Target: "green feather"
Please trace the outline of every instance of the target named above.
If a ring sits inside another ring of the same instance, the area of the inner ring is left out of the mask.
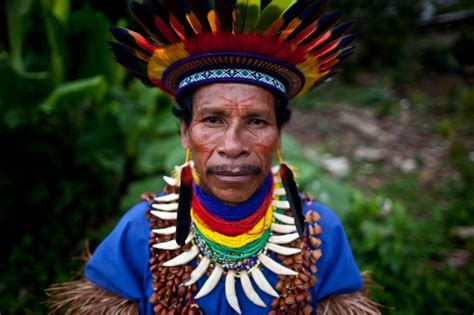
[[[239,33],[246,33],[254,31],[258,23],[260,15],[260,0],[237,0],[236,5],[234,11],[236,14],[236,18],[234,26],[234,32]]]
[[[298,1],[296,0],[273,0],[268,4],[262,12],[260,19],[256,28],[257,33],[265,33],[272,24],[278,19],[290,8]]]

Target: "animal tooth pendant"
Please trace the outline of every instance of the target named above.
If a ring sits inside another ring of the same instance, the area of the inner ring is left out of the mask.
[[[269,242],[276,244],[287,244],[292,242],[299,238],[299,234],[297,233],[290,233],[292,234],[274,235],[269,238]]]
[[[276,223],[272,223],[271,226],[271,230],[274,232],[285,234],[289,233],[296,232],[296,227],[295,225],[281,224]]]
[[[284,196],[286,193],[284,189],[285,188],[275,188],[273,191],[273,195],[276,196]]]
[[[175,250],[181,247],[179,244],[177,244],[176,240],[172,239],[174,240],[167,241],[153,245],[153,247],[157,248],[158,249],[171,250]],[[190,243],[193,238],[193,234],[189,233],[185,241],[185,245],[186,244]]]
[[[175,193],[170,193],[172,194],[167,194],[162,196],[158,196],[154,198],[155,201],[160,202],[170,202],[178,200],[179,195]]]
[[[152,232],[159,235],[171,235],[175,233],[176,231],[176,226],[171,226],[169,227],[157,229],[153,229]]]
[[[185,264],[189,262],[196,257],[199,253],[199,248],[195,245],[194,244],[189,251],[186,251],[175,257],[174,258],[163,263],[163,266],[167,267],[171,267]]]
[[[225,282],[225,293],[227,300],[229,304],[237,313],[241,314],[241,310],[238,301],[236,294],[235,285],[235,279],[234,272],[233,270],[229,270],[226,277]]]
[[[273,213],[274,218],[275,218],[281,222],[286,224],[290,224],[294,225],[295,223],[295,219],[292,217],[276,212]]]
[[[177,216],[177,213],[175,212],[156,211],[150,211],[151,214],[163,220],[176,220]]]
[[[266,307],[266,305],[255,290],[254,289],[252,285],[249,277],[247,271],[244,270],[240,272],[240,278],[243,290],[248,299],[255,304],[262,307]]]
[[[165,211],[176,211],[178,208],[178,203],[157,203],[152,205],[152,207],[155,209]]]
[[[197,282],[206,272],[208,268],[210,263],[210,259],[204,256],[201,261],[197,267],[197,268],[192,271],[190,279],[184,284],[187,286],[189,286]]]
[[[258,287],[264,292],[276,298],[280,297],[279,296],[278,292],[274,289],[265,277],[262,272],[258,267],[254,267],[251,271],[251,275],[255,282]]]
[[[177,180],[171,177],[167,176],[163,176],[163,180],[169,185],[175,187],[179,185],[177,184],[179,184]]]
[[[274,273],[278,275],[283,275],[294,276],[298,275],[298,273],[280,264],[272,259],[266,255],[262,253],[258,256],[258,260],[267,268]]]
[[[195,297],[195,299],[198,299],[206,295],[211,292],[218,283],[222,275],[224,270],[223,269],[220,265],[216,265],[214,269],[211,274]]]
[[[282,209],[283,210],[290,209],[290,203],[288,201],[284,200],[273,200],[272,203],[272,205],[276,208]]]
[[[302,250],[298,248],[289,247],[281,246],[277,244],[271,243],[267,243],[266,246],[266,248],[278,254],[280,254],[286,256],[293,255],[301,252]]]

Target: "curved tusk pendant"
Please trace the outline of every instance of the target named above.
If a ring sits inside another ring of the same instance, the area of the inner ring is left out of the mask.
[[[241,314],[241,310],[238,301],[236,294],[235,285],[235,281],[234,272],[233,270],[229,270],[226,277],[225,282],[225,293],[227,300],[229,304],[237,313]]]
[[[276,208],[282,209],[283,210],[290,209],[290,205],[288,201],[284,200],[273,200],[272,203],[272,205]]]
[[[193,298],[198,299],[206,295],[211,292],[218,283],[221,277],[223,272],[223,268],[219,265],[216,265],[214,269],[211,274],[195,297]]]
[[[194,244],[189,251],[186,251],[175,257],[174,258],[163,263],[163,266],[167,267],[171,267],[185,264],[187,263],[196,257],[199,253],[199,248],[195,245]]]
[[[271,226],[271,230],[274,232],[285,234],[289,233],[296,232],[296,226],[294,225],[280,224],[276,223],[272,223]]]
[[[258,267],[254,267],[251,271],[251,274],[257,286],[264,292],[274,297],[278,298],[279,296],[278,292],[274,289],[265,277],[262,272]]]
[[[165,250],[175,250],[180,248],[181,247],[174,239],[172,240],[159,243],[153,245],[154,248]],[[193,236],[190,232],[187,237],[185,241],[185,245],[186,244],[190,243],[193,238]]]
[[[157,229],[153,229],[152,232],[159,235],[170,235],[176,233],[176,226],[169,226],[171,227]]]
[[[179,195],[175,193],[170,193],[172,194],[168,194],[161,196],[155,197],[154,200],[158,202],[170,202],[178,200],[179,196]]]
[[[295,271],[290,269],[278,263],[269,257],[262,253],[258,256],[258,260],[267,268],[274,273],[278,275],[282,275],[295,276],[299,274]]]
[[[301,252],[301,249],[297,248],[290,247],[286,247],[271,243],[267,243],[266,246],[266,248],[278,254],[280,254],[286,256],[293,255]]]
[[[269,242],[276,244],[286,244],[291,242],[299,238],[299,234],[297,233],[291,233],[291,234],[271,236],[269,239]]]
[[[168,185],[173,186],[177,186],[177,180],[171,177],[167,176],[163,176],[163,179]]]
[[[176,220],[177,218],[177,212],[173,212],[155,211],[150,211],[152,215],[156,216],[157,217],[164,220]]]
[[[252,285],[249,277],[247,271],[244,270],[239,273],[240,274],[240,278],[243,290],[248,299],[255,304],[262,307],[266,307],[266,305],[254,289]]]
[[[286,192],[284,188],[278,188],[273,190],[273,195],[276,196],[282,196],[286,195]]]
[[[154,203],[156,204],[152,204],[152,206],[154,209],[166,211],[176,211],[178,208],[178,203],[168,203],[170,204],[162,203]]]
[[[293,217],[289,216],[276,212],[273,213],[274,218],[275,218],[281,222],[287,224],[295,224],[295,221]]]
[[[275,175],[275,176],[279,174],[280,169],[280,165],[276,165],[274,166],[273,166],[271,170],[273,175]]]
[[[210,259],[205,256],[204,256],[199,264],[192,272],[188,281],[184,283],[187,287],[197,282],[206,272],[208,268],[210,263]]]

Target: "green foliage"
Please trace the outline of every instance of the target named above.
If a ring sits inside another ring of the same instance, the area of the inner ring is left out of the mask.
[[[138,82],[124,82],[124,71],[115,63],[107,45],[109,21],[102,13],[87,5],[70,12],[70,1],[7,1],[6,6],[8,32],[1,42],[8,42],[8,50],[0,53],[0,138],[5,149],[0,160],[0,182],[3,206],[0,211],[4,235],[9,235],[1,241],[7,256],[0,263],[0,309],[12,314],[45,313],[39,302],[45,299],[43,290],[53,283],[71,279],[71,270],[79,270],[83,262],[71,258],[80,256],[87,238],[93,248],[100,242],[122,213],[118,204],[128,206],[138,200],[139,195],[134,191],[134,200],[121,201],[126,192],[148,177],[169,171],[180,155],[177,122],[171,118],[170,101],[156,90],[143,88]],[[157,183],[148,189],[160,190]]]
[[[332,7],[344,10],[345,14],[355,23],[354,28],[360,35],[361,48],[359,51],[359,60],[363,65],[377,68],[390,66],[407,67],[406,61],[411,57],[411,52],[407,44],[414,36],[417,23],[421,11],[422,1],[393,1],[385,0],[381,1],[369,0],[358,1],[342,0],[331,1]]]
[[[337,213],[342,222],[360,268],[368,272],[375,280],[377,285],[373,290],[373,296],[376,301],[388,307],[393,314],[461,314],[463,310],[472,309],[474,305],[467,292],[474,292],[474,285],[465,278],[474,275],[474,266],[468,264],[457,268],[450,262],[456,254],[455,248],[472,250],[474,245],[472,239],[459,243],[459,239],[448,236],[454,227],[466,225],[473,221],[474,197],[473,188],[474,162],[467,160],[466,149],[460,142],[452,148],[452,161],[459,164],[464,181],[446,181],[431,197],[420,187],[418,174],[406,175],[386,181],[378,194],[368,198],[357,191],[328,177],[305,156],[301,148],[292,140],[285,136],[283,143],[283,153],[290,164],[297,166],[301,188],[314,194],[318,200],[327,204]],[[445,200],[451,201],[446,206]]]

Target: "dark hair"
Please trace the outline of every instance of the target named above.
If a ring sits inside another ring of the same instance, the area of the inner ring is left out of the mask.
[[[181,93],[179,98],[176,100],[177,104],[173,109],[173,114],[177,117],[182,121],[184,121],[188,127],[192,119],[192,115],[193,95],[196,89],[190,89]],[[273,94],[275,101],[275,108],[276,120],[278,128],[280,128],[286,124],[290,119],[291,115],[291,111],[286,104],[286,100],[283,100],[281,96]]]

